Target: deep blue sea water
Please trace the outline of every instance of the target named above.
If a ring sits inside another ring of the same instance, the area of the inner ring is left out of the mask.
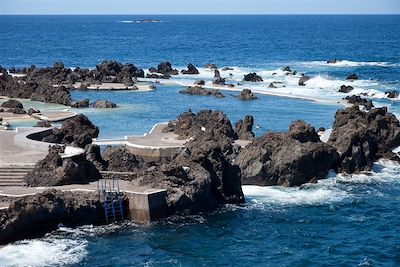
[[[169,121],[185,110],[218,109],[224,111],[233,122],[247,114],[254,115],[256,123],[262,127],[255,132],[286,130],[292,120],[303,119],[317,127],[330,128],[336,110],[341,107],[337,102],[345,95],[336,92],[341,84],[350,84],[344,78],[355,71],[361,79],[351,84],[358,94],[366,94],[378,105],[387,105],[394,114],[400,114],[400,99],[387,99],[384,92],[388,90],[400,90],[400,16],[150,16],[161,23],[136,23],[135,20],[149,17],[131,15],[127,16],[0,16],[0,65],[5,67],[47,66],[60,59],[69,67],[82,66],[92,68],[105,59],[112,59],[146,68],[157,65],[161,60],[168,60],[179,70],[191,62],[200,67],[209,62],[234,68],[230,81],[239,82],[245,73],[256,71],[266,82],[259,85],[245,84],[250,88],[266,90],[267,85],[276,80],[286,85],[275,90],[298,98],[259,95],[257,100],[248,102],[238,101],[236,92],[224,92],[225,99],[180,95],[180,86],[158,86],[157,90],[150,92],[73,92],[73,98],[108,99],[120,105],[113,111],[83,110],[100,129],[102,138],[114,138],[147,132],[155,122]],[[247,203],[243,206],[229,206],[214,212],[201,214],[187,218],[169,218],[145,228],[129,225],[101,227],[63,228],[43,238],[17,243],[0,250],[0,266],[255,266],[400,266],[400,167],[389,162],[381,162],[376,165],[372,176],[360,175],[345,177],[333,174],[316,184],[295,188],[269,187],[244,187]],[[312,77],[304,88],[297,85],[298,78],[284,75],[280,69],[287,65]],[[210,79],[213,73],[200,68],[200,78]],[[344,59],[339,64],[327,65],[325,61],[333,58]],[[176,77],[177,80],[191,81],[199,77]],[[305,100],[304,98],[325,101],[321,102]],[[226,78],[229,72],[221,72]]]

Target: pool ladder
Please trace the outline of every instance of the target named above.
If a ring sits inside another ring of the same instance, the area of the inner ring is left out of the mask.
[[[97,184],[97,188],[100,193],[101,200],[104,210],[106,223],[109,223],[124,220],[123,203],[122,198],[122,192],[120,192],[119,185],[118,181],[114,179],[102,179],[104,180],[99,180]]]

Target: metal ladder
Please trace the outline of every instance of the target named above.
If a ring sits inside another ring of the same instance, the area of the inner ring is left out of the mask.
[[[118,181],[114,179],[102,179],[104,180],[99,180],[97,184],[97,188],[100,193],[101,200],[104,210],[106,222],[107,223],[118,221],[122,221],[124,218],[122,198],[122,192],[120,192],[119,185]]]

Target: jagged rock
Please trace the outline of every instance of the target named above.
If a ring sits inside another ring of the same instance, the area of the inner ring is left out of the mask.
[[[1,107],[4,108],[12,108],[23,109],[23,107],[22,103],[18,101],[13,99],[10,99],[6,101],[1,104]]]
[[[225,85],[225,79],[221,77],[220,73],[216,68],[214,71],[214,75],[213,84],[220,85]]]
[[[157,70],[157,72],[162,74],[171,76],[172,75],[178,75],[179,73],[176,69],[172,69],[172,66],[170,62],[162,62],[158,65]]]
[[[301,77],[298,82],[298,85],[303,86],[305,86],[305,82],[309,80],[310,78],[309,76],[305,76],[305,75]]]
[[[330,60],[329,61],[328,59],[327,64],[334,64],[339,62],[343,60],[339,60],[335,58],[336,59]]]
[[[238,139],[245,140],[253,140],[255,135],[254,134],[252,131],[254,123],[254,117],[249,115],[246,115],[243,121],[242,119],[241,119],[235,123],[235,132],[237,136]]]
[[[325,177],[338,159],[339,156],[335,148],[316,139],[317,134],[313,128],[298,120],[291,125],[289,133],[266,133],[262,137],[255,139],[252,143],[241,150],[235,160],[241,169],[242,173],[242,184],[269,185],[298,186],[305,183],[312,182]]]
[[[273,84],[275,83],[270,83],[268,87],[269,88],[278,88]]]
[[[76,108],[85,108],[89,107],[89,99],[82,99],[84,100],[80,100],[75,102],[71,104],[71,107]]]
[[[34,127],[41,127],[48,128],[52,127],[51,122],[47,121],[38,121]]]
[[[327,130],[323,127],[320,127],[318,130],[318,132],[324,132]]]
[[[217,66],[215,64],[211,63],[208,63],[204,65],[204,68],[207,69],[217,69]]]
[[[187,70],[182,70],[181,73],[184,74],[199,74],[199,72],[197,68],[191,63],[189,63],[187,67]]]
[[[100,173],[92,163],[86,160],[85,155],[81,155],[63,159],[59,154],[62,150],[62,148],[57,146],[49,147],[49,152],[47,156],[36,164],[33,170],[26,175],[25,180],[28,186],[51,186],[86,183],[100,179],[101,179]]]
[[[391,149],[400,146],[400,125],[395,115],[388,113],[386,108],[378,108],[372,109],[367,112],[361,111],[357,105],[336,111],[332,132],[327,143],[335,147],[341,156],[341,160],[338,165],[338,169],[347,173],[351,173],[370,170],[374,161],[382,157],[394,158]]]
[[[251,73],[244,75],[244,77],[243,81],[258,82],[263,82],[263,79],[255,73]]]
[[[193,87],[191,86],[184,90],[182,90],[178,93],[185,94],[193,95],[208,96],[213,96],[217,98],[223,98],[224,96],[223,94],[218,91],[220,90],[214,89],[209,90],[202,87],[197,86]]]
[[[229,120],[224,113],[219,111],[203,110],[195,114],[189,111],[182,114],[175,120],[169,122],[167,127],[164,130],[164,132],[173,132],[178,135],[180,139],[188,139],[191,137],[197,136],[204,135],[208,132],[214,133],[213,136],[223,135],[232,140],[236,138],[236,135]]]
[[[351,92],[354,88],[351,86],[342,85],[339,90],[339,92],[346,93],[347,93]]]
[[[100,100],[96,100],[94,104],[93,102],[93,108],[100,108],[104,109],[111,108],[116,108],[117,106],[116,104],[110,101]]]
[[[34,114],[40,113],[41,111],[37,109],[33,108],[29,108],[27,112],[28,115],[30,116]]]
[[[374,107],[373,102],[370,100],[364,99],[359,96],[353,95],[351,97],[347,96],[345,99],[349,102],[347,103],[353,104],[359,106],[359,105],[364,106],[365,106],[366,109],[369,110],[373,107]]]
[[[253,100],[258,98],[253,94],[251,90],[247,89],[243,89],[240,94],[239,97],[242,100]]]
[[[80,114],[72,118],[65,120],[60,128],[54,128],[52,134],[43,138],[42,141],[47,142],[62,144],[69,144],[78,146],[83,148],[87,145],[91,143],[93,138],[98,138],[99,130],[84,114]]]
[[[53,189],[35,195],[20,197],[12,203],[7,210],[2,210],[2,214],[0,214],[0,246],[17,240],[38,237],[46,233],[57,229],[60,223],[69,227],[90,224],[99,224],[104,223],[104,211],[98,194],[94,192],[64,192]]]
[[[87,146],[86,144],[85,150],[86,160],[92,163],[96,168],[96,169],[101,171],[106,169],[107,165],[107,162],[102,159],[100,147],[98,145],[92,144],[88,144]]]
[[[71,98],[70,94],[69,89],[64,86],[58,86],[56,87],[48,83],[44,83],[42,84],[38,84],[38,86],[35,90],[30,97],[32,99],[31,100],[44,102],[49,103],[55,103],[65,105],[70,105],[71,103]]]
[[[384,92],[386,93],[388,98],[398,98],[399,94],[399,92],[397,91],[386,91],[388,92]]]
[[[122,172],[130,172],[135,171],[142,167],[144,163],[143,159],[127,151],[126,146],[115,147],[107,146],[102,156],[105,162],[106,162],[107,170],[111,171]]]
[[[197,80],[197,82],[196,80],[194,84],[197,86],[201,86],[205,85],[205,81],[203,80]]]
[[[164,75],[166,74],[160,75],[156,74],[152,73],[154,74],[148,74],[147,73],[146,78],[155,79],[168,79],[172,76],[168,75]]]
[[[287,66],[283,68],[284,73],[285,72],[287,72],[291,73],[292,72],[289,66]]]
[[[7,110],[7,112],[15,114],[19,114],[23,115],[27,113],[24,109],[18,108],[11,108]]]
[[[357,80],[358,78],[358,76],[354,73],[352,74],[348,76],[347,76],[346,80]]]

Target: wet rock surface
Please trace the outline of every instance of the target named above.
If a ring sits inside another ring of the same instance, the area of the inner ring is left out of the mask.
[[[256,82],[263,82],[263,79],[255,73],[251,73],[244,75],[244,77],[243,81]]]
[[[351,92],[354,88],[351,86],[342,85],[339,90],[339,92],[346,93],[347,93]]]
[[[301,121],[297,121],[291,125],[288,133],[266,133],[262,137],[255,139],[252,143],[242,150],[236,158],[235,162],[240,167],[242,174],[242,184],[268,185],[297,186],[305,183],[312,182],[325,177],[334,164],[339,158],[335,148],[320,141],[314,128]]]
[[[22,103],[18,101],[13,99],[10,99],[6,101],[1,104],[1,107],[4,108],[12,108],[23,109],[23,107]]]
[[[399,122],[393,113],[388,113],[386,108],[376,108],[372,109],[367,112],[360,110],[358,105],[349,108],[338,110],[336,114],[332,132],[328,141],[329,144],[336,148],[339,153],[341,158],[337,168],[342,172],[351,173],[371,170],[373,162],[381,158],[396,159],[390,149],[400,146],[400,127]]]
[[[214,71],[214,75],[213,84],[218,85],[225,85],[225,79],[221,77],[220,73],[216,68]]]
[[[207,96],[213,96],[217,98],[222,98],[225,96],[217,89],[213,89],[209,90],[199,86],[191,86],[187,88],[187,89],[179,91],[179,93],[184,94],[192,95]]]
[[[303,76],[299,79],[298,84],[300,86],[305,86],[305,82],[309,80],[310,78],[311,77],[305,75]]]
[[[99,108],[103,109],[116,108],[117,106],[116,104],[110,101],[104,100],[96,100],[93,104],[93,108]]]
[[[182,70],[181,73],[184,74],[190,74],[192,75],[199,74],[199,72],[197,68],[191,63],[189,63],[187,67],[187,70]]]
[[[359,106],[364,106],[366,110],[369,110],[374,107],[373,102],[370,100],[359,97],[361,96],[351,95],[353,96],[348,96],[344,99],[350,104],[353,104]]]
[[[258,98],[252,93],[253,92],[249,89],[243,89],[240,94],[239,97],[239,99],[244,100],[253,100]]]
[[[47,232],[57,229],[60,223],[66,226],[70,227],[89,224],[95,225],[104,223],[104,212],[101,205],[99,196],[95,193],[83,192],[66,192],[58,191],[53,189],[31,196],[22,197],[12,202],[9,208],[0,212],[0,246],[20,239],[32,238],[41,236]]]

